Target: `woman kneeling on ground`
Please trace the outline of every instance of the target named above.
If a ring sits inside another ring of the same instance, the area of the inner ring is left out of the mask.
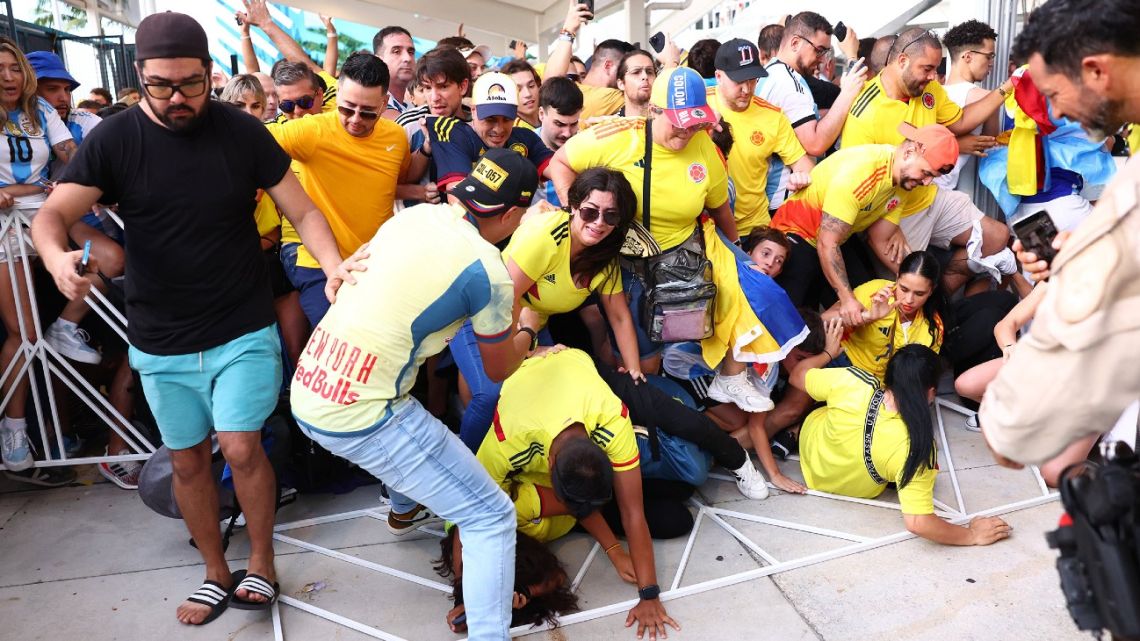
[[[884,388],[875,377],[855,368],[824,368],[841,349],[842,324],[838,319],[827,322],[827,343],[824,353],[801,361],[792,372],[790,384],[827,405],[809,414],[801,429],[799,443],[801,467],[808,488],[858,498],[876,498],[892,483],[896,486],[907,531],[929,540],[948,545],[988,545],[1010,536],[1011,527],[998,517],[975,517],[965,526],[954,525],[934,514],[933,491],[938,469],[930,407],[941,371],[940,359],[929,347],[911,344],[899,349],[887,364]]]

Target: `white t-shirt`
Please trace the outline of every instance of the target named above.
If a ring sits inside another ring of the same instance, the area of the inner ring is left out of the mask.
[[[942,176],[937,177],[934,181],[940,188],[952,190],[956,189],[959,182],[960,175],[964,167],[973,157],[968,154],[961,154],[958,159],[953,170]],[[970,91],[978,86],[974,83],[962,82],[952,84],[942,85],[947,95],[953,102],[964,108],[968,104],[967,99]],[[976,135],[981,133],[982,126],[978,125],[971,133]]]
[[[760,80],[754,92],[757,96],[781,109],[791,122],[793,129],[808,122],[819,119],[819,112],[809,86],[803,76],[781,60],[774,58],[765,66],[769,76]],[[774,210],[782,205],[787,195],[787,183],[790,171],[777,156],[773,155],[770,160],[768,177],[767,194],[769,201],[769,209]]]

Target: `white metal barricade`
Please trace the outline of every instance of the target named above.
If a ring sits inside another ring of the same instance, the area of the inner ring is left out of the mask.
[[[660,594],[661,601],[674,600],[853,555],[912,539],[918,536],[905,530],[873,537],[708,505],[691,498],[690,503],[696,510],[695,520],[677,568],[667,590]],[[761,567],[718,578],[683,586],[682,581],[700,529],[708,522],[713,523],[750,551]],[[973,413],[956,403],[937,398],[934,409],[942,447],[938,453],[942,461],[940,468],[947,471],[959,507],[953,508],[935,498],[936,514],[960,526],[976,516],[997,516],[1035,507],[1057,500],[1058,494],[1049,490],[1036,468],[1031,468],[1042,493],[1026,499],[972,513],[967,511],[941,413],[946,409],[968,416]],[[428,588],[449,593],[450,587],[442,583],[289,536],[284,532],[325,524],[362,518],[386,520],[388,507],[380,506],[373,509],[364,509],[318,517],[277,525],[274,531],[275,540]],[[834,539],[848,543],[835,549],[786,559],[778,558],[769,552],[758,542],[729,523],[729,519],[765,525]],[[377,639],[400,641],[400,636],[283,594],[273,606],[273,627],[276,641],[284,641],[285,635],[278,604],[283,604]],[[605,605],[559,617],[559,625],[570,625],[624,612],[636,605],[637,599]],[[809,490],[806,496],[880,508],[901,511],[899,503],[884,500],[855,498]],[[599,555],[600,546],[595,542],[572,580],[571,587],[577,591],[589,569]],[[511,630],[511,637],[533,634],[550,628],[523,626]],[[709,474],[712,480],[735,483],[735,478],[722,474]],[[430,532],[441,537],[443,532]],[[770,489],[779,490],[769,482]]]
[[[40,205],[18,205],[0,214],[0,234],[7,257],[19,257],[18,261],[7,260],[7,274],[15,301],[21,342],[12,360],[0,375],[0,387],[8,386],[8,391],[0,401],[0,414],[8,406],[20,380],[28,378],[31,398],[30,409],[34,414],[44,450],[33,464],[38,467],[146,460],[157,448],[75,369],[73,365],[45,341],[43,325],[39,317],[33,272],[27,248],[31,247],[30,232],[31,219]],[[65,386],[109,428],[119,435],[135,454],[117,456],[69,457],[63,446],[63,434],[56,392],[56,382]],[[97,289],[93,288],[84,301],[118,334],[126,341],[126,319]],[[25,317],[23,296],[18,288],[21,283],[25,285],[31,317]],[[34,331],[35,340],[31,339],[29,329]],[[53,453],[52,442],[59,445]]]

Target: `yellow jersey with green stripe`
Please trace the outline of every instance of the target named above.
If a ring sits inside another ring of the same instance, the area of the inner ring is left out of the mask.
[[[933,80],[924,87],[923,93],[904,102],[889,97],[884,88],[881,73],[866,84],[853,104],[845,122],[841,138],[841,149],[865,144],[901,144],[905,138],[898,131],[898,127],[903,121],[918,127],[936,124],[948,126],[960,120],[963,112],[961,107],[950,98],[941,84]],[[934,185],[918,186],[913,191],[901,193],[901,216],[906,217],[929,208],[933,201],[938,188]]]
[[[551,488],[548,454],[554,438],[573,423],[583,423],[590,439],[605,451],[616,473],[639,468],[639,454],[628,410],[599,375],[591,358],[580,350],[568,349],[554,354],[528,359],[504,382],[492,424],[477,452],[477,457],[497,484],[507,491],[513,483],[531,483]]]

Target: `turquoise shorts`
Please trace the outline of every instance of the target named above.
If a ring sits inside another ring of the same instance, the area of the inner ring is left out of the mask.
[[[152,355],[133,347],[129,349],[130,366],[139,372],[145,397],[156,420],[164,444],[171,450],[191,448],[206,439],[212,429],[219,431],[259,431],[277,404],[282,374],[281,350],[276,324],[249,333],[206,351],[179,355]]]

